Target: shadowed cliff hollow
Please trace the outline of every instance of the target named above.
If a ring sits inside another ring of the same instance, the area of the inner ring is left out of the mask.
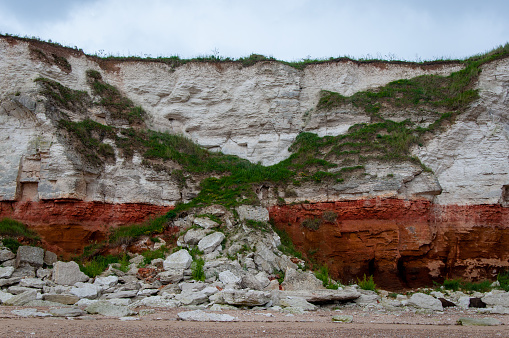
[[[85,245],[106,239],[111,228],[152,219],[173,209],[174,216],[191,208],[219,204],[231,208],[245,203],[267,206],[275,226],[287,232],[306,259],[328,266],[332,276],[347,281],[369,273],[380,283],[399,287],[418,286],[448,277],[491,278],[509,265],[508,235],[509,223],[509,49],[508,45],[463,61],[412,63],[339,59],[306,64],[290,64],[257,56],[240,60],[112,59],[84,55],[81,51],[33,40],[2,36],[0,40],[0,216],[20,220],[39,232],[45,245],[62,254],[79,253]],[[154,232],[173,226],[168,213]]]

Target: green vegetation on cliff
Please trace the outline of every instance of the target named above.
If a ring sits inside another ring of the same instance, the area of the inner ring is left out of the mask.
[[[509,55],[509,44],[482,56],[477,56],[464,61],[465,68],[448,76],[427,75],[405,80],[398,80],[376,89],[360,92],[348,97],[332,92],[323,92],[317,108],[334,113],[335,108],[352,105],[363,110],[371,117],[372,122],[352,126],[345,135],[320,137],[310,133],[301,133],[290,148],[292,155],[280,163],[267,167],[233,156],[210,152],[200,147],[185,137],[143,129],[144,112],[121,94],[118,89],[104,81],[100,73],[94,70],[87,71],[87,77],[93,93],[101,98],[95,104],[107,110],[113,119],[121,118],[129,122],[130,128],[113,128],[87,119],[75,123],[64,116],[57,125],[75,139],[78,151],[93,164],[100,165],[116,156],[110,144],[104,142],[107,138],[116,145],[122,155],[129,159],[136,151],[144,157],[143,164],[158,170],[165,170],[185,187],[188,176],[199,175],[201,180],[199,194],[187,204],[178,204],[172,213],[145,224],[120,228],[112,232],[110,239],[113,243],[123,243],[139,236],[161,232],[178,213],[187,209],[216,203],[231,207],[241,204],[256,204],[260,202],[253,186],[263,184],[275,186],[299,185],[306,181],[322,181],[341,182],[349,175],[355,175],[364,170],[363,164],[371,160],[384,161],[409,161],[420,163],[418,159],[411,156],[410,147],[423,143],[425,134],[435,132],[447,123],[452,123],[457,115],[463,112],[479,95],[473,88],[482,64]],[[41,78],[37,80],[44,85],[44,93],[65,110],[93,104],[87,93],[72,90],[50,80]],[[384,117],[382,112],[387,108],[404,108],[421,106],[430,107],[441,111],[427,127],[417,126],[409,120],[396,122]],[[262,56],[251,56],[247,63],[263,60]]]
[[[15,253],[20,245],[40,245],[40,237],[33,231],[27,228],[27,226],[17,221],[8,218],[4,218],[0,220],[0,235],[1,241],[4,246],[8,248]]]

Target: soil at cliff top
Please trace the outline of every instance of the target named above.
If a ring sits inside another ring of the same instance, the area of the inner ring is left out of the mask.
[[[160,336],[183,337],[204,337],[219,336],[223,337],[286,336],[302,337],[335,336],[361,337],[365,336],[388,337],[444,337],[509,337],[509,315],[480,314],[473,310],[446,309],[443,313],[421,314],[410,312],[382,312],[377,310],[345,309],[338,311],[330,311],[322,310],[301,315],[290,315],[263,310],[235,311],[225,311],[219,312],[237,317],[238,322],[190,322],[177,320],[177,313],[189,310],[183,309],[158,309],[152,314],[140,317],[131,317],[138,320],[121,321],[117,318],[105,317],[97,315],[69,319],[52,317],[38,318],[20,318],[10,312],[21,307],[0,307],[0,335],[4,337],[120,337],[155,337]],[[498,319],[503,325],[488,327],[460,326],[455,324],[460,317],[481,318],[488,317]],[[353,315],[353,323],[331,323],[332,315]],[[39,308],[42,312],[48,308]]]

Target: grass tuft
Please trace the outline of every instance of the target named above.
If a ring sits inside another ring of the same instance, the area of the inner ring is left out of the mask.
[[[13,252],[17,252],[18,247],[22,245],[40,245],[40,238],[37,233],[27,228],[27,226],[20,222],[8,218],[4,218],[0,220],[0,237],[2,237],[2,244]]]
[[[365,273],[362,279],[357,278],[358,285],[360,289],[373,291],[377,292],[377,288],[373,278],[373,276],[366,277]]]

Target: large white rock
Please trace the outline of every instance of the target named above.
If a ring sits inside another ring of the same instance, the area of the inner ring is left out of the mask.
[[[226,322],[237,321],[237,318],[227,314],[219,314],[211,312],[206,312],[202,310],[195,310],[193,311],[179,312],[177,315],[180,320],[189,321],[203,321],[222,322]]]
[[[416,293],[412,295],[408,301],[408,305],[410,305],[419,308],[432,310],[437,311],[443,311],[443,307],[441,302],[437,299],[429,295],[428,295],[421,293]]]
[[[270,301],[271,296],[270,292],[259,291],[253,290],[241,290],[227,289],[220,292],[225,303],[230,305],[251,306],[259,306],[264,305]]]
[[[287,307],[300,308],[305,311],[313,311],[317,310],[317,306],[308,302],[302,297],[297,297],[287,296],[282,298],[281,298],[279,302],[281,306]]]
[[[133,311],[128,308],[129,307],[115,305],[107,301],[100,300],[91,304],[85,308],[85,311],[91,314],[100,314],[105,316],[120,317],[128,316],[133,314]]]
[[[313,273],[308,271],[306,272],[299,271],[291,268],[287,268],[285,273],[285,277],[283,283],[281,284],[284,289],[289,291],[310,290],[316,290],[325,289],[322,281],[317,278]]]
[[[28,290],[24,292],[14,296],[8,299],[3,302],[5,305],[18,306],[22,306],[31,301],[36,299],[37,295],[37,291],[33,289],[32,290]]]
[[[0,290],[0,304],[5,302],[13,297],[14,297],[14,295],[10,293]]]
[[[78,264],[76,262],[72,261],[67,262],[57,261],[54,265],[52,276],[52,281],[57,284],[62,285],[73,285],[78,282],[85,282],[89,280],[89,277],[82,272],[81,271]]]
[[[190,245],[194,245],[198,244],[200,240],[204,238],[206,235],[210,233],[210,230],[204,229],[190,229],[185,234],[183,239],[186,244]]]
[[[227,270],[219,273],[219,280],[226,285],[238,285],[241,281],[243,279],[232,272],[228,270]]]
[[[9,250],[7,249],[1,249],[0,252],[0,262],[4,262],[15,258],[17,256]]]
[[[78,296],[80,298],[94,299],[98,297],[102,289],[100,286],[88,283],[77,282],[73,288],[71,288],[69,292],[74,295]]]
[[[19,285],[22,287],[26,287],[33,288],[41,289],[48,284],[47,283],[47,282],[42,280],[38,278],[22,278]]]
[[[208,302],[210,296],[201,291],[195,292],[191,291],[187,291],[179,294],[175,295],[174,299],[178,301],[183,305],[198,305],[203,303]]]
[[[171,308],[179,306],[179,302],[173,299],[169,299],[165,297],[161,296],[150,296],[131,304],[130,307],[133,308],[144,306],[149,307],[154,307]]]
[[[311,303],[320,303],[338,301],[351,301],[359,298],[361,294],[356,290],[352,288],[346,288],[343,290],[332,290],[328,289],[318,290],[307,290],[285,291],[279,291],[281,298],[286,296],[295,297],[300,297]]]
[[[10,266],[6,267],[0,267],[0,278],[10,278],[12,275],[15,269],[14,267]]]
[[[241,205],[236,208],[236,210],[241,220],[250,220],[266,222],[269,221],[269,213],[267,209],[263,207],[257,206],[245,205]]]
[[[215,232],[211,234],[206,236],[199,241],[198,245],[198,249],[206,254],[212,252],[217,248],[218,248],[225,237],[223,233],[221,232]]]
[[[509,292],[505,292],[496,290],[489,293],[480,299],[489,306],[501,306],[509,308]]]
[[[113,275],[105,277],[96,277],[93,284],[105,288],[113,287],[113,286],[117,285],[118,281],[118,277]]]
[[[198,217],[194,219],[194,224],[195,224],[205,229],[209,229],[211,228],[218,227],[219,225],[217,222],[213,221],[208,218],[204,218]]]
[[[42,267],[44,263],[44,249],[38,247],[26,246],[20,246],[17,251],[16,258],[16,267],[20,267],[29,265],[35,267]]]
[[[170,255],[164,260],[163,265],[164,269],[167,270],[178,269],[183,270],[189,268],[193,260],[192,256],[191,256],[187,250],[183,249],[180,250]]]

